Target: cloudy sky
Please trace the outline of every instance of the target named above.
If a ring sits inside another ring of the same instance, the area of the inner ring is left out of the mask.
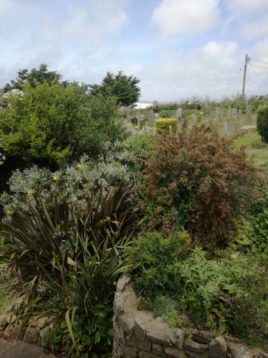
[[[239,94],[241,90],[244,57],[247,52],[250,57],[263,62],[251,61],[248,71],[247,94],[268,94],[268,0],[0,0],[0,86],[15,77],[17,69],[37,67],[40,63],[47,63],[51,69],[59,71],[67,79],[90,83],[99,83],[107,71],[116,72],[122,69],[125,73],[134,75],[141,79],[142,100],[174,100],[195,96],[217,98]]]

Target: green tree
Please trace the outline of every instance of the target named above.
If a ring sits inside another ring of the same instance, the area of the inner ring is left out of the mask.
[[[80,87],[74,84],[63,85],[59,83],[49,85],[48,81],[33,87],[28,83],[22,86],[23,96],[9,96],[9,106],[0,112],[0,131],[1,149],[9,156],[18,156],[29,162],[57,164],[64,163],[69,160],[76,159],[84,153],[95,156],[101,152],[105,142],[118,139],[122,133],[121,126],[115,117],[117,107],[114,99],[100,96],[89,96],[84,87]]]
[[[139,99],[140,93],[140,88],[138,87],[139,79],[133,76],[128,76],[124,74],[120,71],[116,76],[108,72],[106,76],[103,80],[101,85],[90,85],[92,95],[93,94],[100,94],[106,96],[114,96],[117,100],[117,104],[124,106],[130,106],[134,104]]]
[[[27,82],[33,87],[41,83],[48,82],[49,84],[58,83],[60,82],[62,76],[58,73],[55,71],[50,71],[48,70],[48,66],[45,64],[41,64],[38,68],[34,68],[29,71],[28,69],[22,69],[18,70],[17,74],[17,78],[4,86],[3,91],[7,92],[13,89],[17,89],[22,90],[23,85]]]

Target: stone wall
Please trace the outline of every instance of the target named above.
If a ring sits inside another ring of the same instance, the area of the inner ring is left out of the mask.
[[[215,336],[211,333],[206,331],[197,331],[192,333],[190,339],[182,329],[172,328],[160,319],[154,317],[152,313],[138,310],[137,308],[138,300],[133,290],[128,278],[122,278],[118,281],[114,304],[114,333],[113,358],[155,358],[159,357],[172,358],[196,358],[200,357],[207,358],[268,358],[268,354],[265,353],[258,348],[250,349],[244,345],[237,339],[231,337]]]

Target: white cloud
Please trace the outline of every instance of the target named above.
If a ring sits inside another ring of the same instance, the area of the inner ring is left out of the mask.
[[[6,18],[13,14],[15,12],[16,8],[16,4],[14,0],[0,0],[0,18]]]
[[[110,36],[118,34],[123,27],[128,23],[128,18],[124,8],[128,1],[120,0],[99,0],[97,1],[88,1],[80,6],[75,2],[70,6],[67,19],[63,27],[63,34],[66,35],[76,36],[82,38],[94,38],[99,40],[106,36]]]
[[[22,32],[32,31],[31,38],[35,38],[39,41],[55,42],[64,41],[68,38],[70,40],[94,41],[95,43],[119,34],[124,27],[128,24],[127,8],[130,0],[85,0],[81,1],[73,0],[61,0],[62,4],[61,14],[56,0],[55,5],[52,0],[43,1],[25,0],[0,0],[0,16],[1,20],[0,25],[1,30],[0,37],[9,30],[18,32],[18,38]]]
[[[11,1],[9,0],[0,0],[0,15],[2,15],[6,13],[10,8],[11,4]]]
[[[242,74],[239,70],[243,61],[243,54],[239,49],[237,43],[232,41],[220,42],[209,42],[201,47],[192,50],[186,53],[169,49],[163,54],[153,63],[144,68],[140,76],[143,90],[142,92],[144,100],[176,100],[183,98],[195,96],[202,97],[210,96],[212,98],[219,98],[225,96],[232,96],[240,91]]]
[[[228,0],[229,2],[228,4],[230,9],[241,12],[246,11],[257,11],[261,10],[262,11],[263,9],[268,7],[268,1],[266,0]]]
[[[244,21],[241,27],[242,30],[244,35],[248,37],[257,37],[263,35],[268,34],[268,15],[264,15],[266,16],[259,18],[246,21]]]
[[[141,64],[131,64],[133,65],[129,65],[126,69],[126,73],[130,75],[134,75],[136,76],[140,74],[143,69],[143,65]]]
[[[152,22],[158,26],[163,35],[171,35],[196,32],[205,31],[212,27],[217,21],[219,17],[219,0],[161,0],[160,4],[154,9],[152,17]]]
[[[250,57],[253,57],[261,61],[266,62],[268,63],[268,39],[256,42],[254,46],[249,50]],[[260,65],[261,67],[261,64]]]
[[[265,35],[268,23],[267,12],[262,11],[262,6],[268,5],[268,0],[243,0],[221,0],[221,4],[232,3],[234,7],[228,13],[232,18],[223,32],[221,27],[205,44],[200,44],[193,36],[189,38],[192,49],[178,49],[173,40],[159,36],[157,41],[151,41],[145,27],[141,27],[140,23],[130,23],[131,41],[125,34],[120,38],[113,39],[117,34],[122,34],[128,24],[130,13],[128,6],[131,0],[66,0],[66,5],[61,17],[55,12],[58,8],[52,0],[48,0],[50,8],[45,1],[28,0],[24,2],[20,0],[0,0],[0,38],[2,51],[0,61],[0,77],[1,85],[15,77],[18,68],[31,68],[46,62],[52,70],[57,70],[67,79],[90,83],[100,82],[107,71],[116,72],[121,70],[128,74],[137,76],[141,81],[142,95],[144,100],[176,100],[182,97],[205,96],[217,97],[228,96],[238,93],[241,89],[243,60],[246,52],[252,57],[268,62],[268,41],[261,41],[257,38],[253,39],[251,48],[244,49],[245,44],[233,41],[233,38],[241,40],[241,35],[256,36],[261,33]],[[151,21],[158,26],[162,34],[167,35],[205,31],[219,19],[219,0],[160,0],[151,2],[160,4],[154,10]],[[247,89],[248,93],[267,93],[268,71],[252,66],[249,70]],[[136,37],[132,36],[136,25],[140,27]],[[215,41],[215,38],[227,38],[227,41]],[[131,18],[137,22],[137,14]]]

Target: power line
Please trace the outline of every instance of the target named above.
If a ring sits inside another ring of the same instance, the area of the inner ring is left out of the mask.
[[[252,65],[252,61],[255,62],[263,64],[268,66],[268,62],[267,62],[249,57],[247,53],[245,56],[244,66],[243,77],[242,89],[242,93],[241,98],[244,99],[245,99],[245,93],[246,85],[247,73],[248,65],[258,68],[263,70],[268,71],[268,67],[260,66],[253,63]]]
[[[253,68],[251,68],[255,74],[259,76],[263,76],[263,73],[259,72],[256,71],[255,68],[251,67]]]
[[[262,69],[268,71],[268,67],[264,67],[253,64],[249,62],[248,65],[252,66],[256,68]]]
[[[260,60],[255,59],[250,57],[249,60],[252,61],[258,62],[261,63],[268,65],[268,62],[267,62]]]

